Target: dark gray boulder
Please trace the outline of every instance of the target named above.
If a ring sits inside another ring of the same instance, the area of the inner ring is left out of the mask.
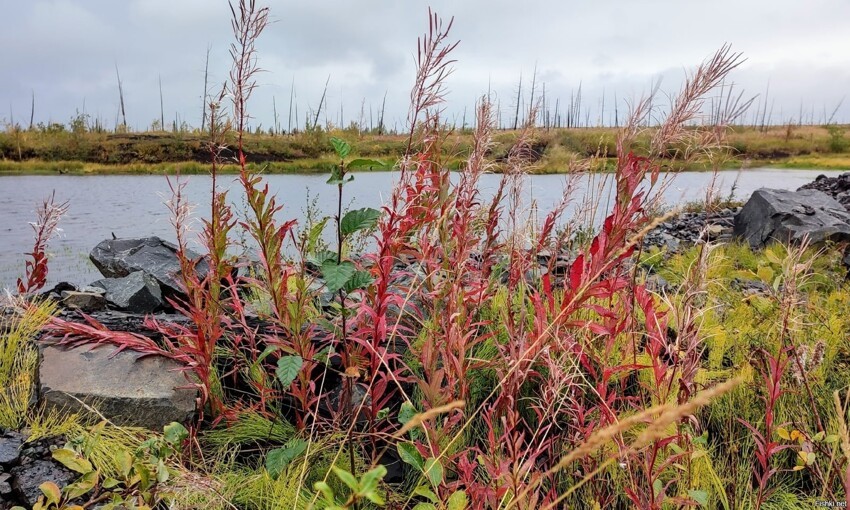
[[[118,278],[106,278],[92,283],[92,287],[98,287],[105,290],[105,300],[114,308],[133,313],[150,313],[165,306],[160,286],[155,278],[143,271],[136,271],[124,277]]]
[[[762,188],[754,192],[749,200],[734,219],[734,236],[745,240],[754,248],[760,248],[773,241],[798,243],[806,236],[812,244],[817,244],[827,240],[836,241],[850,240],[850,214],[841,204],[821,191],[815,190],[807,190],[793,191]]]
[[[827,194],[843,205],[850,212],[850,171],[837,177],[828,177],[824,175],[820,175],[813,181],[799,188],[799,190],[809,189],[813,189],[821,191]]]
[[[23,443],[23,438],[21,435],[13,433],[4,434],[0,433],[0,471],[2,471],[2,467],[8,467],[17,463],[20,455],[20,450]]]
[[[93,263],[106,278],[117,278],[127,276],[136,271],[143,271],[154,278],[166,294],[173,294],[182,295],[182,290],[178,275],[180,271],[180,265],[176,254],[177,246],[157,237],[121,239],[111,239],[102,241],[90,252],[90,258]],[[186,254],[191,260],[196,262],[196,270],[200,277],[204,277],[209,269],[206,260],[200,255],[190,250]]]
[[[74,481],[77,475],[58,463],[50,460],[36,460],[30,463],[12,468],[10,472],[13,477],[12,486],[20,499],[28,508],[32,508],[42,494],[38,486],[45,482],[53,482],[61,489]]]
[[[165,425],[174,421],[185,422],[194,416],[197,392],[179,364],[162,356],[146,355],[128,350],[117,352],[112,346],[82,347],[68,348],[51,345],[42,345],[39,370],[39,395],[46,408],[59,410],[63,412],[86,412],[83,403],[96,409],[106,418],[120,425],[143,427],[158,431]]]

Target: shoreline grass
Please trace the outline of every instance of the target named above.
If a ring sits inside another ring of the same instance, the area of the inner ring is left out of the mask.
[[[204,134],[199,132],[183,133],[148,132],[142,133],[110,133],[12,129],[0,133],[0,174],[174,174],[201,174],[210,172]],[[689,159],[685,164],[675,157],[661,162],[666,169],[694,171],[762,167],[850,170],[850,153],[846,152],[848,127],[792,126],[775,126],[763,132],[749,127],[729,128],[725,152],[719,159]],[[351,140],[353,155],[378,160],[388,166],[370,171],[390,170],[404,152],[404,137],[392,134],[381,135],[337,130],[328,132],[317,130],[287,135],[245,134],[244,144],[253,170],[271,174],[299,174],[328,173],[338,162],[328,150],[330,137],[339,135]],[[540,174],[566,174],[582,166],[582,162],[592,159],[594,170],[611,171],[616,160],[616,128],[560,128],[538,132],[532,148],[535,154],[530,172]],[[473,141],[469,130],[458,130],[449,135],[442,149],[442,160],[453,170],[460,169],[470,152]],[[501,165],[516,143],[519,135],[517,131],[501,131],[496,134],[489,156],[497,163],[493,171],[501,172]],[[224,157],[223,173],[237,173],[239,166]],[[645,145],[654,130],[649,128],[636,139],[637,147]]]

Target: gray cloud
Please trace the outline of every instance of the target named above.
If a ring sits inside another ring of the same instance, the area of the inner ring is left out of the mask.
[[[647,91],[660,76],[665,91],[676,91],[685,73],[726,42],[748,60],[731,76],[739,87],[760,95],[770,82],[769,102],[777,122],[797,117],[801,108],[820,122],[850,90],[850,4],[844,0],[807,0],[683,2],[672,0],[631,0],[582,1],[434,0],[430,5],[444,17],[456,16],[453,35],[462,41],[454,56],[459,61],[449,83],[448,118],[461,115],[489,85],[497,95],[506,117],[512,106],[520,72],[528,85],[534,65],[551,101],[566,101],[581,83],[585,104],[594,122],[604,93],[609,106],[615,93],[623,103]],[[211,82],[219,84],[228,78],[229,10],[224,0],[35,0],[4,5],[6,28],[0,35],[0,44],[5,50],[0,58],[0,107],[0,118],[28,119],[31,93],[36,95],[36,122],[66,121],[80,109],[112,125],[119,105],[114,66],[118,65],[124,83],[128,122],[142,129],[159,116],[158,79],[162,81],[167,122],[177,117],[193,125],[199,124],[205,51],[209,45]],[[427,3],[413,1],[391,2],[377,0],[296,2],[269,1],[273,21],[258,43],[259,63],[265,69],[250,107],[257,125],[271,126],[273,98],[282,124],[286,128],[291,85],[294,79],[300,126],[308,109],[316,109],[328,75],[328,118],[335,123],[342,105],[346,124],[360,116],[361,105],[376,110],[386,91],[389,124],[404,122],[417,38],[427,27]],[[837,119],[850,122],[850,100],[840,110]]]

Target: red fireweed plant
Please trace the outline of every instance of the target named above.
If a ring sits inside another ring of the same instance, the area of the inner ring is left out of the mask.
[[[495,115],[488,96],[478,102],[473,142],[455,185],[444,162],[448,135],[441,121],[446,79],[453,70],[451,26],[429,10],[429,31],[419,40],[405,154],[398,164],[398,180],[381,211],[343,211],[342,196],[354,148],[336,137],[331,141],[340,161],[329,182],[338,188],[336,252],[310,253],[296,241],[296,222],[279,220],[282,208],[260,174],[249,170],[242,140],[258,67],[255,43],[267,25],[269,12],[251,0],[232,5],[233,65],[226,91],[211,103],[212,200],[200,237],[206,252],[202,260],[191,259],[185,230],[189,212],[181,181],[172,182],[172,209],[185,298],[171,300],[171,306],[191,320],[185,325],[146,321],[161,338],[155,341],[139,334],[110,332],[89,317],[84,325],[55,319],[48,329],[66,343],[104,343],[174,358],[195,376],[201,395],[199,403],[214,419],[233,418],[250,409],[314,434],[344,432],[352,472],[355,452],[376,466],[390,449],[398,453],[413,487],[405,506],[420,498],[443,501],[462,493],[471,508],[554,508],[562,504],[629,505],[644,509],[699,505],[702,496],[676,466],[692,452],[699,427],[696,410],[732,383],[705,390],[695,378],[702,347],[698,318],[708,247],[685,289],[689,297],[677,306],[660,298],[636,277],[635,256],[643,236],[662,221],[652,215],[669,180],[661,179],[661,157],[692,157],[722,144],[722,125],[705,136],[691,125],[700,114],[703,99],[742,61],[725,46],[690,76],[641,156],[634,142],[651,110],[649,98],[638,103],[617,141],[616,170],[605,202],[605,181],[571,218],[564,218],[579,183],[574,176],[567,181],[562,199],[537,227],[535,204],[524,222],[523,179],[535,162],[535,104],[503,161],[492,161]],[[216,180],[230,126],[235,130],[235,156],[248,216],[237,220]],[[233,228],[248,232],[259,260],[252,273],[229,256]],[[374,224],[372,251],[358,258],[346,252],[346,235]],[[777,381],[791,354],[783,350],[764,378],[774,403],[782,395]],[[758,484],[766,489],[771,472],[771,421],[764,433]],[[485,202],[478,192],[481,176],[499,166],[504,173],[493,199]],[[334,301],[326,310],[316,305],[309,284],[320,274]],[[253,319],[245,289],[257,292],[269,305]],[[33,275],[21,288],[39,285],[39,259],[34,254]],[[219,117],[221,101],[232,99],[232,121]],[[283,254],[289,241],[302,249],[291,262]],[[332,388],[326,385],[333,378],[344,381]]]

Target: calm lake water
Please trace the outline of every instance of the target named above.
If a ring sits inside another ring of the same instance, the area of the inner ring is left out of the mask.
[[[24,254],[31,249],[33,236],[29,223],[35,220],[35,207],[54,190],[58,201],[69,201],[71,207],[61,223],[62,233],[51,242],[49,251],[51,258],[49,285],[65,280],[85,285],[101,276],[87,259],[87,254],[99,241],[112,237],[136,237],[154,235],[173,241],[174,234],[164,202],[170,194],[167,181],[164,176],[110,175],[84,176],[26,176],[0,176],[0,288],[11,288],[24,269]],[[309,201],[314,201],[321,214],[329,214],[336,209],[336,189],[326,184],[326,175],[272,175],[267,178],[270,189],[284,206],[280,218],[303,218]],[[833,176],[843,173],[808,170],[762,169],[720,172],[717,186],[726,197],[734,185],[736,198],[745,198],[760,187],[795,189],[822,174]],[[345,190],[347,207],[379,207],[388,195],[396,178],[395,172],[358,173]],[[540,175],[526,177],[523,194],[526,207],[535,201],[539,215],[544,215],[561,199],[567,180],[566,175]],[[704,172],[682,172],[672,177],[672,183],[664,192],[664,200],[671,205],[703,198],[713,174]],[[198,205],[196,216],[208,216],[210,185],[209,176],[190,176],[186,190],[189,201]],[[577,203],[591,190],[597,189],[599,176],[582,176],[573,197]],[[245,210],[233,176],[219,177],[219,185],[231,188],[230,197],[238,211]],[[484,198],[491,197],[501,179],[501,175],[484,175],[479,189]]]

